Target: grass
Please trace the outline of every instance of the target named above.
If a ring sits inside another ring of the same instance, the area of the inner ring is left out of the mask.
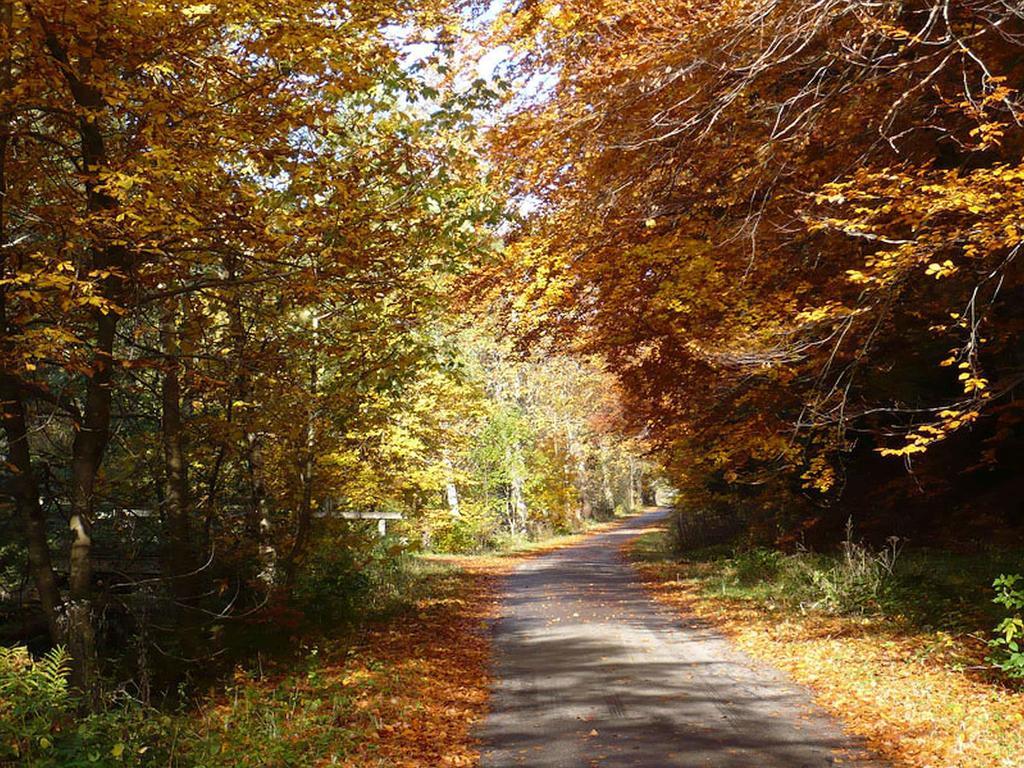
[[[841,555],[803,552],[789,555],[766,549],[735,551],[727,545],[689,552],[677,559],[669,534],[659,529],[639,537],[634,546],[634,557],[645,562],[673,562],[679,577],[695,582],[706,595],[729,599],[751,601],[769,610],[805,611],[882,617],[912,630],[941,631],[957,634],[986,634],[1000,617],[1000,608],[993,603],[992,581],[1000,574],[1024,571],[1024,551],[1006,551],[966,554],[930,549],[899,549],[890,573],[882,572],[882,583],[864,595],[851,594],[846,601],[828,600],[825,592],[830,577],[844,570]]]
[[[468,731],[483,712],[486,696],[487,641],[482,629],[490,607],[490,582],[486,574],[425,558],[410,558],[401,600],[391,599],[355,645],[333,645],[328,634],[304,648],[303,660],[285,659],[260,670],[240,671],[228,689],[207,699],[195,713],[185,733],[185,764],[214,768],[244,766],[342,765],[363,767],[408,765],[455,766],[471,764],[475,758]]]
[[[210,688],[176,710],[150,708],[126,696],[111,699],[95,714],[77,718],[60,661],[33,660],[26,654],[0,653],[0,762],[13,759],[28,768],[154,766],[201,768],[282,768],[335,765],[368,768],[391,766],[464,766],[476,761],[469,729],[484,713],[487,691],[488,641],[484,629],[492,607],[492,576],[484,569],[411,558],[390,572],[395,584],[379,584],[367,619],[357,631],[351,624],[330,628],[312,626],[289,633],[291,647],[255,652],[226,680],[210,680]]]
[[[842,557],[811,554],[783,555],[762,550],[737,554],[724,547],[677,555],[665,530],[646,533],[629,550],[654,597],[683,612],[702,616],[732,638],[743,650],[788,672],[794,679],[811,687],[819,703],[839,717],[893,765],[920,768],[1021,768],[1024,751],[1024,693],[1000,682],[985,661],[986,643],[997,612],[991,602],[991,581],[999,572],[1021,570],[1020,552],[967,555],[931,550],[903,550],[889,569],[855,560],[851,568]],[[885,578],[875,578],[880,567]]]

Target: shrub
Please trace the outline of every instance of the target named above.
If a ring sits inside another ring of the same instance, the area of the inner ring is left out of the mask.
[[[383,567],[378,546],[353,539],[335,540],[325,537],[310,554],[296,582],[292,595],[295,606],[308,617],[323,625],[353,624],[367,611],[373,579],[370,571]]]
[[[738,554],[733,560],[732,565],[734,576],[738,584],[747,586],[774,579],[779,573],[786,557],[782,553],[776,550],[761,548],[756,548]]]
[[[884,598],[888,596],[893,586],[895,567],[901,552],[901,540],[892,536],[885,547],[876,551],[853,539],[852,523],[848,523],[840,559],[829,568],[810,570],[810,577],[814,595],[810,607],[838,614],[863,614],[877,609]]]
[[[681,551],[695,550],[725,544],[731,544],[741,537],[748,529],[746,515],[740,512],[737,504],[716,504],[705,507],[681,509],[674,514],[675,527],[674,535],[677,548]]]
[[[989,644],[994,651],[988,660],[1001,670],[1006,676],[1015,679],[1024,679],[1024,654],[1021,649],[1021,645],[1024,641],[1024,619],[1021,614],[1024,610],[1024,585],[1020,574],[1001,575],[992,583],[997,595],[992,601],[1004,607],[1010,613],[999,622],[994,631],[996,636]]]
[[[133,766],[166,764],[173,738],[171,734],[172,720],[127,697],[109,698],[103,702],[104,707],[91,714],[79,714],[79,704],[68,684],[69,660],[63,649],[57,648],[37,659],[32,658],[24,647],[0,648],[0,760],[17,759],[18,764],[38,768],[75,768],[79,766]]]
[[[406,549],[391,538],[380,538],[372,534],[367,537],[350,533],[333,537],[324,537],[320,545],[311,552],[296,582],[292,595],[293,606],[308,618],[327,627],[354,625],[371,615],[380,616],[405,607],[415,597],[421,577]]]
[[[358,561],[357,553],[344,546],[321,546],[310,556],[297,580],[293,593],[295,604],[309,617],[326,624],[350,623],[354,621],[369,589],[369,578]]]
[[[448,510],[440,510],[429,514],[424,521],[429,537],[430,548],[438,552],[464,553],[481,551],[488,547],[498,532],[498,525],[494,513],[483,504],[465,502],[462,506],[461,515],[457,518],[452,516]]]

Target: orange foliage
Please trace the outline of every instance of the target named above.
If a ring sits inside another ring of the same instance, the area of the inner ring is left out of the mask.
[[[514,2],[496,23],[495,40],[510,44],[508,118],[495,129],[493,156],[527,213],[493,279],[510,319],[526,340],[604,354],[622,381],[633,416],[661,443],[678,477],[709,487],[742,487],[785,510],[784,496],[830,500],[849,486],[850,454],[858,447],[868,476],[883,456],[918,461],[927,448],[958,434],[957,468],[971,467],[987,417],[1019,388],[1019,270],[1023,100],[1020,91],[1022,18],[1010,5],[971,0],[950,6],[934,0],[870,3],[853,0],[772,3],[617,0],[599,2]],[[1020,431],[1012,428],[994,438],[1004,448],[985,455],[990,467],[1012,456]]]
[[[909,768],[1009,768],[1018,764],[1024,745],[1024,692],[1014,692],[972,676],[961,667],[979,662],[983,652],[980,643],[969,644],[940,633],[906,634],[875,619],[834,618],[807,614],[777,614],[749,602],[705,597],[694,582],[679,578],[678,568],[670,564],[637,564],[646,586],[656,599],[684,613],[706,618],[750,655],[784,670],[796,681],[811,688],[818,703],[843,721],[850,731],[865,738],[874,750],[897,765]]]
[[[399,678],[385,696],[368,695],[357,702],[357,722],[352,724],[368,735],[342,765],[359,768],[378,764],[414,768],[476,765],[477,753],[469,732],[486,710],[489,644],[484,625],[492,609],[493,580],[489,574],[480,571],[463,576],[464,591],[456,598],[423,601],[416,616],[371,632],[359,649],[357,667],[345,666],[346,679],[374,679],[374,668],[385,668]]]

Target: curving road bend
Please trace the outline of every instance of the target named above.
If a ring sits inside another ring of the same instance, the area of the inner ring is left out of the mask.
[[[696,619],[680,619],[650,599],[620,552],[620,545],[666,514],[662,509],[629,520],[611,531],[592,536],[580,544],[529,560],[506,578],[501,614],[494,626],[495,662],[490,714],[480,730],[482,768],[619,768],[816,768],[835,765],[880,768],[884,766],[844,734],[840,725],[812,705],[807,691],[788,682],[781,673],[749,659]]]

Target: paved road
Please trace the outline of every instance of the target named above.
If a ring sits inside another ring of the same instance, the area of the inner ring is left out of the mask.
[[[782,675],[745,657],[697,620],[682,620],[648,598],[619,550],[621,544],[665,513],[653,511],[575,546],[527,561],[506,580],[502,612],[494,627],[496,655],[490,715],[481,729],[483,768],[526,766],[530,768],[624,767],[641,768],[815,768],[834,765],[882,768],[843,734],[837,723],[812,706],[806,691],[787,682]]]

